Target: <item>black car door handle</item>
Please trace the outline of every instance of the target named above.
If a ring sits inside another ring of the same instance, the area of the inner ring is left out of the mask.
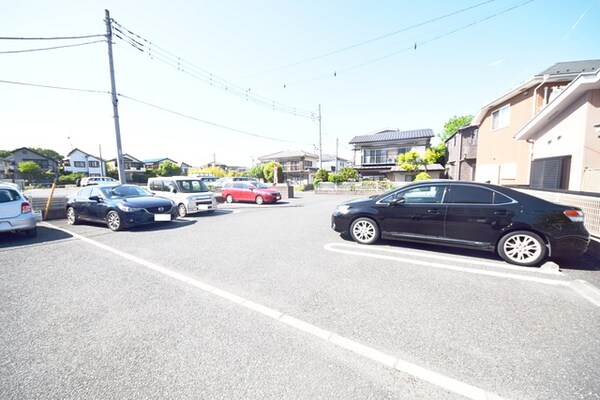
[[[494,212],[494,215],[505,216],[508,214],[507,210],[499,210]]]
[[[439,210],[440,209],[429,209],[426,211],[430,214],[438,214],[440,213]]]

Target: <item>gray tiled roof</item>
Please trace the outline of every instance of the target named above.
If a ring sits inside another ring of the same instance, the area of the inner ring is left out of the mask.
[[[579,61],[561,62],[557,63],[538,74],[535,76],[554,75],[565,75],[585,73],[593,73],[597,72],[600,68],[600,60],[582,60],[584,61]]]
[[[349,143],[351,144],[356,143],[368,143],[389,141],[406,140],[422,138],[430,138],[435,136],[432,129],[421,129],[419,130],[404,131],[394,130],[385,130],[372,134],[359,136],[355,136]]]

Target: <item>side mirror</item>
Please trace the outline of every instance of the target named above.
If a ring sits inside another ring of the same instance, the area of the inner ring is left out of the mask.
[[[177,193],[177,189],[173,186],[169,186],[169,191],[172,193]]]
[[[95,195],[96,196],[91,196],[90,195],[89,200],[97,202],[101,202],[102,200],[99,196]]]
[[[402,197],[402,198],[392,200],[390,203],[391,206],[396,206],[401,205],[406,203],[406,198]]]

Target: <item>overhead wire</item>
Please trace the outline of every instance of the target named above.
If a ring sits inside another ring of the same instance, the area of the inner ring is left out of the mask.
[[[314,120],[316,117],[315,112],[287,105],[267,98],[255,93],[250,89],[243,88],[214,74],[209,72],[162,48],[128,29],[113,19],[112,21],[116,37],[128,44],[135,49],[146,54],[151,58],[164,63],[169,66],[189,75],[200,81],[243,99],[267,108],[297,116]]]
[[[54,40],[67,40],[86,39],[98,37],[106,37],[106,34],[96,34],[94,35],[75,36],[61,37],[0,37],[0,40],[29,40],[33,41]]]
[[[59,49],[76,47],[88,45],[98,43],[103,43],[106,41],[104,40],[97,40],[95,41],[87,42],[83,43],[68,45],[49,47],[43,48],[27,49],[7,51],[0,51],[0,54],[9,54],[24,53],[31,52],[46,51]]]
[[[280,142],[304,145],[308,145],[311,143],[303,142],[292,141],[270,136],[258,134],[209,121],[160,106],[129,96],[117,92],[118,97],[138,103],[166,112],[222,129],[227,130],[262,139]],[[0,83],[40,88],[60,90],[91,93],[102,94],[111,94],[111,91],[106,91],[57,86],[14,81],[4,80],[0,80]]]
[[[416,41],[399,50],[393,52],[346,68],[336,68],[333,73],[330,72],[314,77],[285,84],[284,86],[287,87],[303,84],[338,76],[341,73],[361,68],[368,65],[393,57],[399,54],[413,50],[417,50],[418,48],[456,33],[486,21],[535,1],[536,0],[524,0],[510,7],[478,19],[474,21],[436,36],[430,39],[420,41]],[[281,85],[276,86],[280,87]]]
[[[239,79],[243,79],[262,75],[305,64],[310,62],[337,54],[371,43],[411,30],[425,25],[430,24],[473,9],[477,8],[489,3],[496,1],[497,0],[488,0],[469,7],[464,8],[448,14],[434,18],[428,20],[387,34],[370,39],[362,41],[358,43],[335,50],[327,52],[323,54],[289,64],[264,71],[251,74],[240,77]]]

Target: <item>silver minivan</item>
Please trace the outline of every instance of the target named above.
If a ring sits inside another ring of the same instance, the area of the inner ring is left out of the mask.
[[[190,213],[206,212],[213,212],[217,207],[217,202],[214,195],[199,178],[184,176],[174,176],[172,177],[157,177],[149,178],[147,187],[149,191],[158,196],[168,198],[174,201],[177,206],[178,216],[183,217]]]

